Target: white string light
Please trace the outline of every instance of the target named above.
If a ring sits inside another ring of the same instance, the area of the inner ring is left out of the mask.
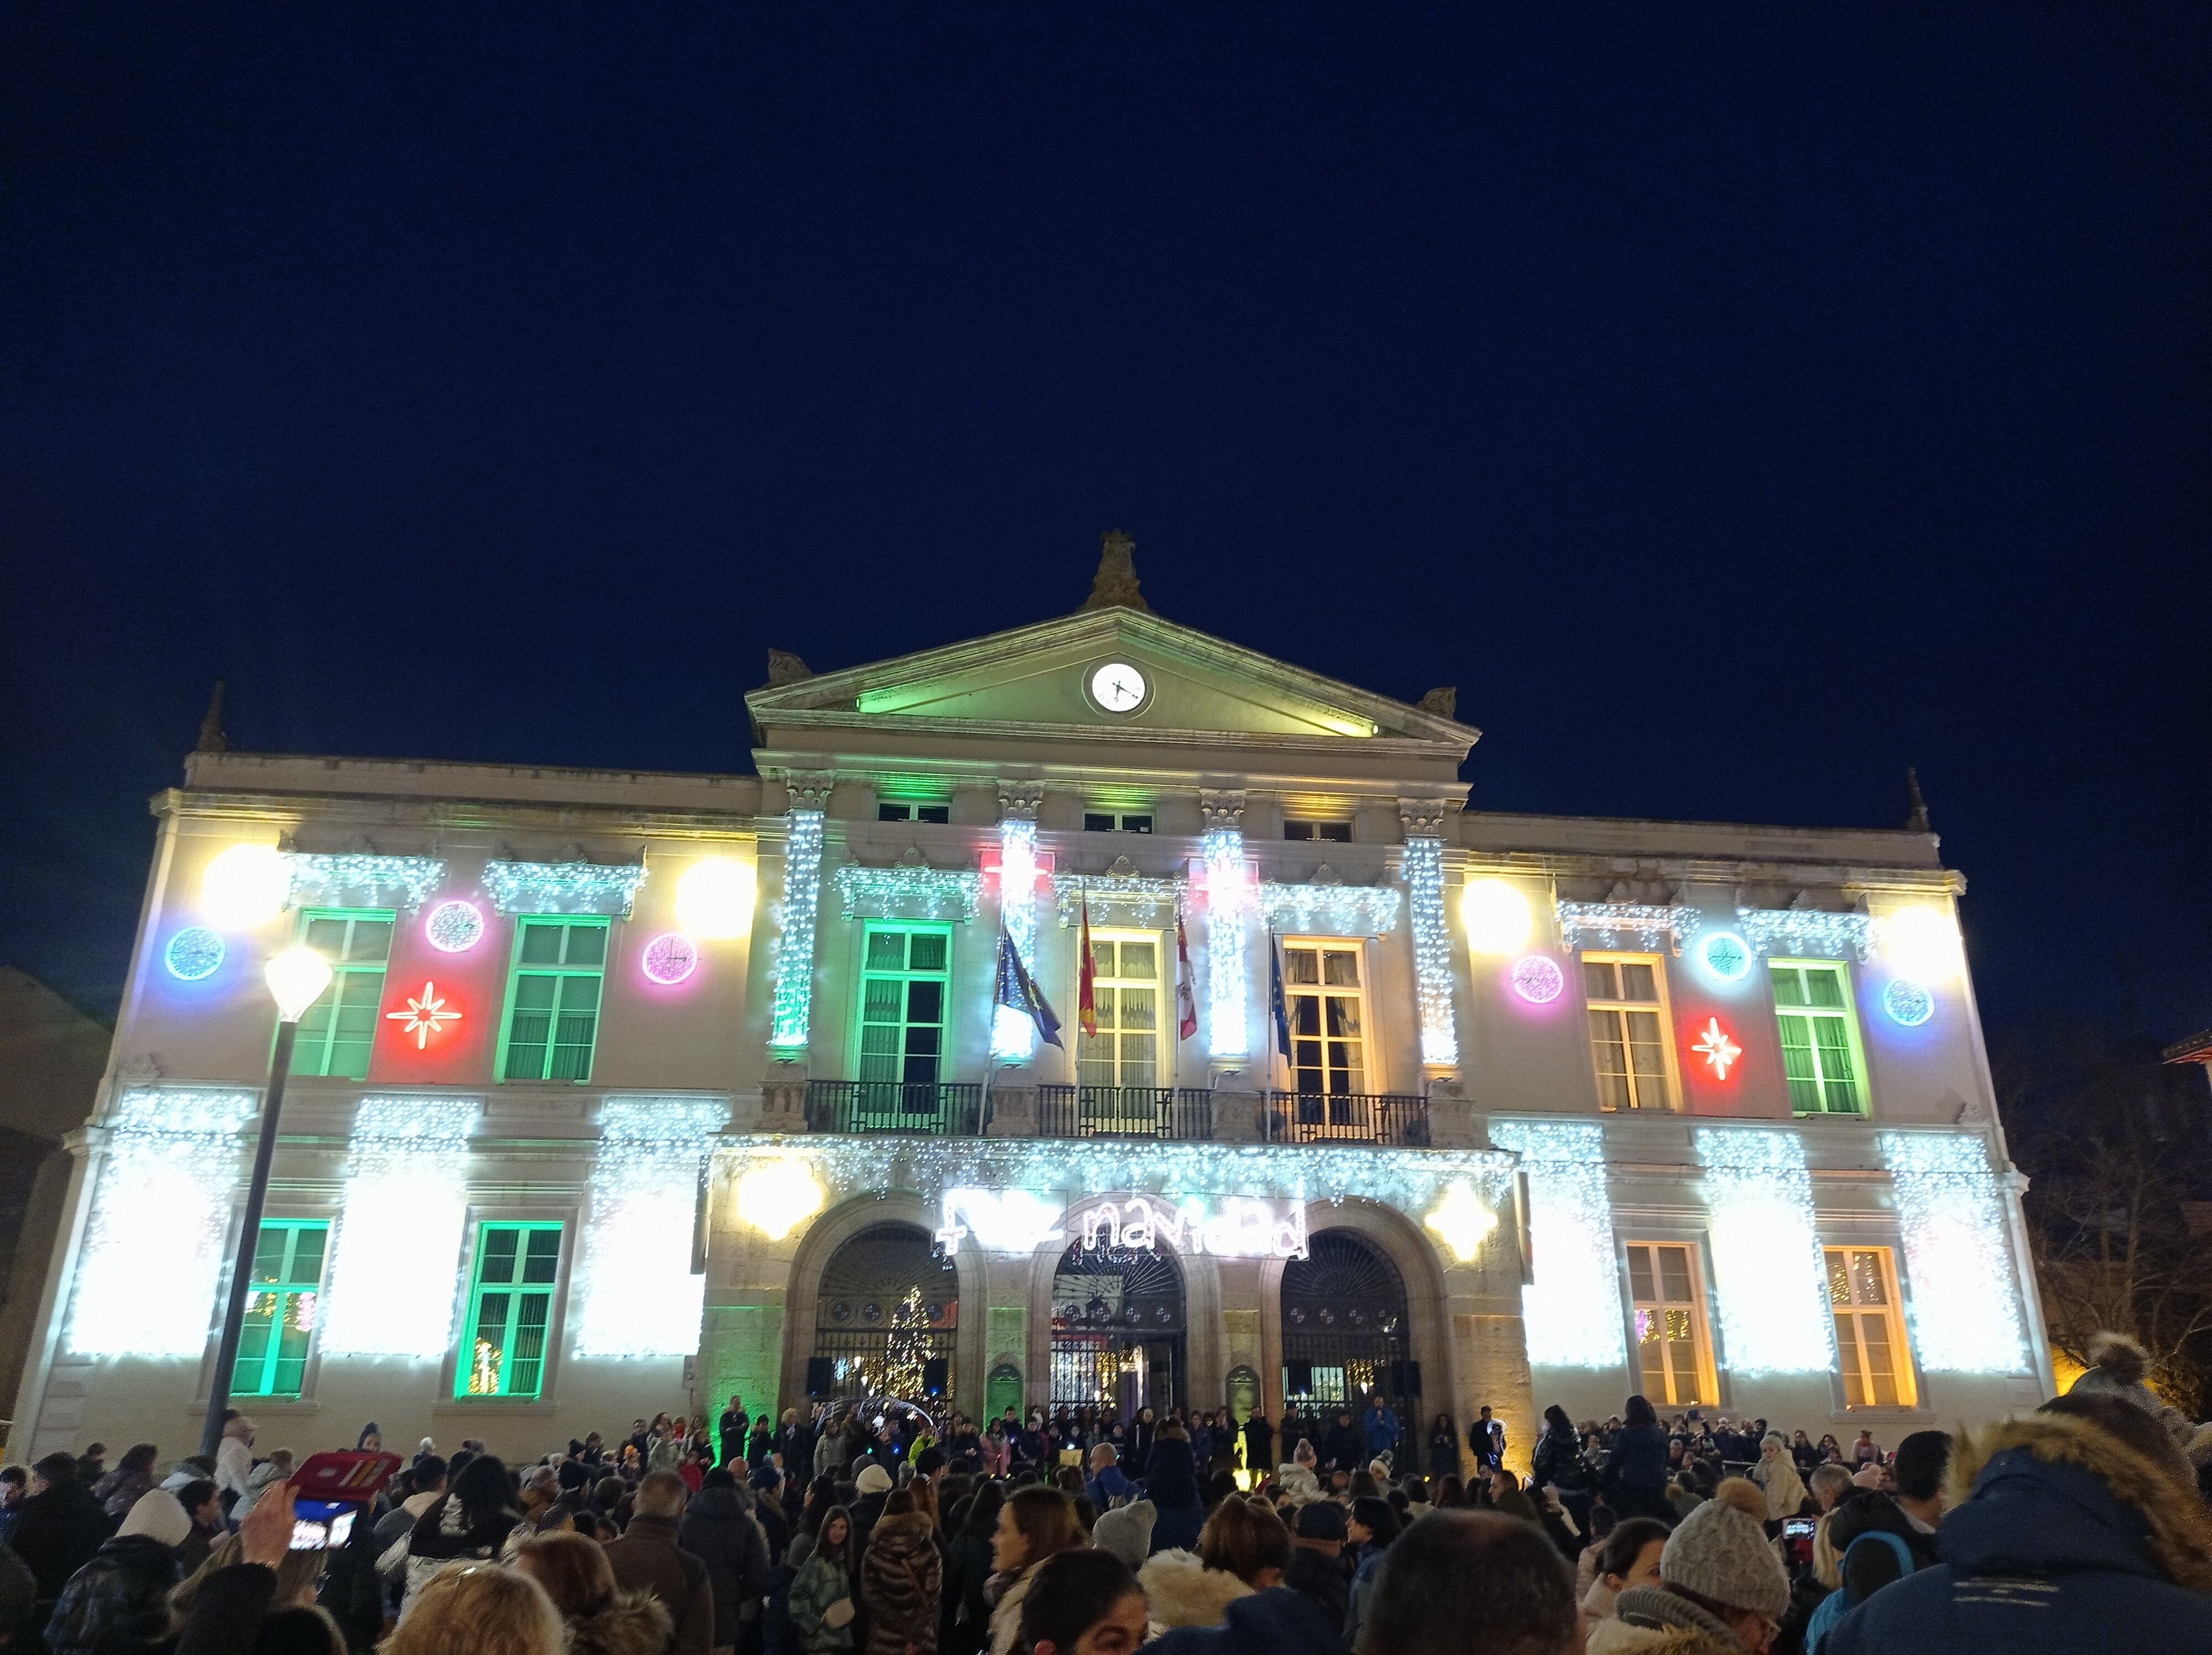
[[[485,865],[483,885],[501,914],[591,914],[627,918],[631,912],[636,891],[647,876],[644,863],[602,864],[586,861],[541,863],[500,860]]]
[[[1618,1371],[1626,1360],[1613,1222],[1608,1192],[1603,1128],[1595,1123],[1492,1119],[1488,1134],[1494,1145],[1519,1155],[1528,1184],[1533,1281],[1522,1288],[1524,1329],[1529,1361],[1535,1366]]]
[[[773,988],[771,1047],[787,1050],[805,1048],[808,1041],[823,834],[823,813],[821,810],[793,808],[787,814],[783,897],[776,910],[778,930],[770,958]]]
[[[1424,1064],[1443,1066],[1456,1064],[1459,1056],[1453,1001],[1451,952],[1443,900],[1443,841],[1436,837],[1413,837],[1406,841],[1405,861],[1413,940]]]
[[[590,1181],[591,1207],[575,1281],[574,1349],[580,1357],[681,1356],[698,1350],[705,1277],[690,1270],[699,1171],[730,1112],[727,1101],[674,1097],[611,1098],[600,1109],[602,1140]]]
[[[1636,936],[1639,947],[1656,952],[1664,940],[1674,951],[1679,952],[1682,938],[1702,924],[1703,916],[1694,908],[1680,905],[1658,905],[1619,903],[1584,903],[1561,901],[1555,904],[1563,946],[1571,952],[1583,946],[1578,934],[1594,934],[1601,948],[1616,947],[1622,934]]]
[[[1759,952],[1841,958],[1850,953],[1864,962],[1874,958],[1875,928],[1872,919],[1865,914],[1778,910],[1760,910],[1740,907],[1735,911],[1739,928],[1746,940]]]
[[[1983,1140],[1977,1135],[1920,1131],[1885,1131],[1876,1138],[1893,1184],[1903,1243],[1916,1354],[1924,1370],[1972,1374],[2010,1374],[2030,1368],[2017,1275],[2008,1244],[2003,1200]]]
[[[324,1355],[401,1355],[423,1361],[437,1361],[448,1348],[465,1216],[470,1135],[482,1112],[478,1098],[426,1096],[370,1096],[362,1099],[354,1122],[319,1346]]]
[[[1401,906],[1401,892],[1395,887],[1262,882],[1260,887],[1260,904],[1270,927],[1279,932],[1350,938],[1382,935],[1396,930]]]
[[[1245,921],[1251,902],[1251,883],[1244,856],[1242,830],[1233,827],[1208,828],[1200,839],[1207,898],[1208,1006],[1207,1022],[1209,1050],[1215,1058],[1243,1057],[1247,1048],[1247,977]]]
[[[979,913],[981,875],[971,870],[945,870],[904,865],[878,868],[848,863],[836,869],[833,875],[845,920],[857,917],[972,922]]]
[[[1796,1130],[1753,1127],[1697,1128],[1696,1149],[1702,1165],[1728,1370],[1744,1378],[1829,1371],[1835,1364],[1834,1332],[1804,1144]]]
[[[1035,970],[1037,925],[1036,893],[1038,873],[1036,824],[1033,816],[1008,814],[1000,822],[1000,906],[1003,925],[1025,970]],[[990,1040],[991,1056],[1000,1062],[1026,1062],[1035,1047],[1036,1031],[1033,1018],[1018,1008],[997,1003],[994,993]]]
[[[292,896],[295,906],[308,901],[334,904],[383,904],[416,910],[444,883],[447,865],[442,858],[384,855],[360,853],[291,853],[285,858],[290,868]]]

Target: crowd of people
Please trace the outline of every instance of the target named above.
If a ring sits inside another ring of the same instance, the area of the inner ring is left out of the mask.
[[[665,1414],[511,1466],[471,1439],[447,1456],[424,1439],[332,1549],[295,1549],[291,1451],[259,1446],[252,1420],[234,1414],[217,1455],[163,1464],[156,1444],[133,1445],[110,1468],[103,1444],[0,1471],[0,1646],[60,1655],[149,1650],[208,1655],[1780,1655],[2068,1647],[2212,1648],[2212,1427],[2194,1431],[2143,1387],[2140,1352],[2112,1344],[2096,1371],[2038,1411],[1956,1436],[1922,1430],[1887,1448],[1867,1429],[1846,1440],[1691,1411],[1663,1421],[1642,1396],[1602,1422],[1550,1409],[1524,1460],[1488,1407],[1462,1431],[1446,1415],[1410,1432],[1383,1403],[1267,1419],[1072,1408],[979,1422],[885,1402],[750,1415],[735,1396],[718,1421]]]

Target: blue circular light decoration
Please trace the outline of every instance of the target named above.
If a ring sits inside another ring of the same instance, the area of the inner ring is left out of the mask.
[[[1750,973],[1753,956],[1750,946],[1741,937],[1729,930],[1705,933],[1699,944],[1699,956],[1706,970],[1723,981],[1731,983],[1741,982]]]
[[[178,931],[169,940],[164,953],[168,971],[180,981],[195,982],[206,978],[219,968],[226,954],[225,944],[220,934],[207,927],[191,927]]]
[[[1884,1010],[1893,1021],[1905,1027],[1917,1027],[1932,1018],[1935,1004],[1931,992],[1922,984],[1909,978],[1892,978],[1885,986],[1882,994]]]
[[[425,928],[427,939],[435,949],[447,953],[459,953],[472,947],[482,936],[485,928],[482,912],[471,903],[455,899],[443,904],[431,912]]]

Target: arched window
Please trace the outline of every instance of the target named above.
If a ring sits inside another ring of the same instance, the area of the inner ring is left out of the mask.
[[[817,1299],[815,1355],[830,1361],[830,1399],[883,1395],[920,1401],[937,1373],[931,1366],[941,1360],[943,1395],[951,1396],[958,1311],[957,1279],[952,1263],[934,1251],[929,1234],[916,1226],[885,1223],[860,1231],[840,1245],[823,1270]]]
[[[1055,1270],[1052,1303],[1052,1368],[1050,1407],[1112,1406],[1125,1421],[1148,1405],[1160,1413],[1182,1401],[1186,1330],[1183,1281],[1173,1258],[1150,1248],[1085,1247],[1079,1242],[1065,1252]]]
[[[1409,1317],[1406,1292],[1397,1268],[1378,1247],[1355,1232],[1340,1229],[1318,1232],[1309,1238],[1310,1258],[1286,1263],[1281,1286],[1285,1405],[1305,1410],[1338,1406],[1363,1407],[1367,1396],[1379,1393],[1405,1421],[1418,1417],[1407,1408],[1417,1400],[1410,1361]]]

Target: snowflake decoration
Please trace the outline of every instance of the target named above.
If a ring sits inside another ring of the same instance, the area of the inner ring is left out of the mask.
[[[1510,978],[1515,990],[1524,999],[1534,1004],[1547,1004],[1557,999],[1563,991],[1565,984],[1564,974],[1557,963],[1547,956],[1532,954],[1517,960],[1511,970]]]
[[[432,946],[443,952],[458,953],[471,948],[483,935],[484,922],[481,911],[471,903],[455,899],[441,904],[432,912],[425,926],[426,935]]]
[[[1726,1080],[1730,1068],[1741,1054],[1741,1050],[1722,1029],[1717,1017],[1711,1019],[1701,1036],[1692,1047],[1711,1066],[1717,1079]]]
[[[1700,952],[1705,965],[1715,976],[1726,982],[1739,982],[1748,974],[1752,959],[1749,945],[1732,932],[1720,931],[1707,934],[1700,945]]]
[[[206,978],[219,968],[225,956],[225,945],[222,935],[207,927],[191,927],[180,930],[173,936],[165,951],[166,964],[170,973],[181,981],[194,982]]]
[[[1885,1010],[1893,1020],[1904,1027],[1916,1027],[1927,1022],[1932,1015],[1935,1007],[1932,995],[1926,987],[1909,978],[1893,978],[1883,989],[1882,1001]]]
[[[403,1023],[403,1034],[415,1035],[418,1050],[426,1050],[429,1036],[443,1032],[447,1023],[462,1019],[463,1013],[450,1007],[445,998],[435,995],[434,983],[427,980],[421,996],[409,998],[407,1009],[386,1014],[387,1019]]]
[[[665,933],[651,940],[643,952],[641,967],[647,978],[663,986],[681,983],[692,975],[698,964],[698,951],[690,939],[678,933]]]

